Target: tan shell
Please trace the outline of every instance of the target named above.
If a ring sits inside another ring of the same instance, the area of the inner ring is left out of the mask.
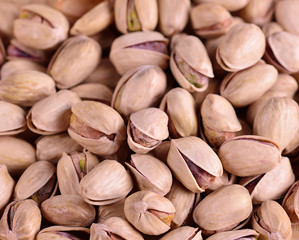
[[[165,140],[154,149],[150,152],[148,153],[150,154],[157,158],[163,162],[166,163],[166,161],[170,146],[170,142],[169,140]]]
[[[91,204],[96,205],[105,205],[113,203],[118,201],[126,197],[133,187],[133,182],[129,174],[126,170],[121,164],[114,160],[104,160],[89,172],[81,181],[79,187],[79,192],[85,201]]]
[[[297,132],[288,145],[287,145],[283,151],[283,154],[292,155],[290,156],[295,155],[296,155],[299,149],[298,146],[299,148],[299,130],[298,128]]]
[[[55,226],[50,226],[52,227],[45,228],[38,233],[36,237],[36,240],[47,240],[51,239],[58,240],[68,240],[71,238],[65,237],[59,234],[61,232],[63,232],[76,235],[78,233],[80,233],[78,237],[78,240],[84,240],[89,239],[90,230],[89,228],[77,227],[56,226]],[[82,236],[80,238],[80,235],[84,235]]]
[[[220,87],[220,94],[227,99],[236,107],[243,107],[248,105],[254,102],[259,98],[274,85],[277,79],[278,75],[278,71],[272,65],[261,63],[259,63],[249,68],[238,72],[233,73],[229,73],[223,80]]]
[[[233,175],[245,177],[246,176],[252,176],[265,173],[273,169],[280,161],[280,152],[278,147],[271,139],[263,137],[252,135],[244,135],[229,140],[222,144],[218,151],[218,155],[221,160],[224,169]]]
[[[298,209],[299,203],[298,205],[299,197],[299,190],[298,192],[299,181],[296,181],[290,188],[283,200],[282,205],[285,210],[289,216],[292,223],[293,224],[299,226],[299,207]]]
[[[250,0],[237,0],[239,1],[231,0],[195,0],[196,3],[210,3],[210,2],[219,4],[225,7],[227,10],[232,11],[236,11],[241,9],[246,6],[249,1]]]
[[[253,237],[252,238],[251,240],[253,240],[257,239],[259,235],[255,230],[249,229],[241,229],[243,230],[239,230],[222,232],[217,233],[206,239],[209,240],[224,240],[222,239],[229,240],[247,239],[249,240],[249,237]]]
[[[274,91],[275,92],[283,92],[288,96],[292,98],[294,96],[298,89],[298,83],[295,78],[290,75],[281,73],[279,73],[277,79],[275,83],[269,90],[270,92]]]
[[[218,157],[215,153],[204,141],[197,137],[189,136],[191,137],[187,137],[178,139],[172,139],[170,148],[167,159],[168,164],[176,178],[188,189],[193,192],[203,192],[204,190],[198,185],[187,164],[181,154],[183,154],[195,164],[203,170],[214,176],[221,176],[223,172],[222,165]]]
[[[252,216],[252,223],[253,229],[257,231],[263,239],[278,239],[291,240],[292,236],[292,231],[290,219],[284,210],[281,205],[274,201],[270,200],[271,201],[266,201],[262,203],[262,204]],[[264,225],[263,227],[260,223],[261,220]],[[267,229],[263,228],[267,226]]]
[[[159,239],[162,240],[202,240],[201,231],[197,228],[190,227],[188,226],[184,226],[171,231]]]
[[[157,65],[163,69],[166,69],[168,65],[169,55],[155,51],[148,50],[144,49],[140,49],[132,48],[132,46],[139,44],[150,42],[160,42],[168,45],[168,39],[164,37],[161,33],[157,32],[134,32],[132,33],[126,34],[116,38],[112,44],[109,58],[113,64],[116,69],[118,73],[122,75],[131,69],[144,65],[149,64]]]
[[[266,37],[266,38],[271,35],[277,32],[279,32],[283,31],[283,28],[276,22],[269,22],[267,23],[262,26],[262,30],[264,33]]]
[[[231,230],[237,226],[240,223],[249,217],[252,211],[252,204],[250,196],[248,191],[243,187],[239,185],[234,184],[232,185],[223,187],[218,189],[210,194],[206,197],[198,204],[193,213],[193,218],[196,223],[200,226],[200,228],[209,232],[214,232],[226,230]]]
[[[210,191],[214,191],[221,187],[237,183],[237,178],[236,176],[229,173],[224,170],[222,175],[215,178],[215,180],[207,190]]]
[[[24,6],[21,10],[20,18],[14,21],[13,30],[14,35],[20,42],[29,47],[42,50],[54,48],[60,43],[66,39],[69,28],[69,23],[65,16],[60,12],[50,7],[43,4],[30,4]],[[31,14],[37,15],[49,23],[50,26],[41,23],[30,19],[27,14],[28,12]],[[29,31],[33,34],[28,34]]]
[[[55,87],[55,83],[51,77],[44,73],[38,71],[32,70],[23,70],[9,75],[5,78],[1,79],[0,86],[0,99],[23,106],[31,106],[40,100],[56,92]]]
[[[6,206],[10,199],[12,195],[14,189],[15,183],[14,179],[11,177],[5,164],[0,164],[0,205],[0,211]]]
[[[124,209],[125,215],[127,219],[136,229],[145,234],[152,235],[158,235],[168,231],[170,227],[150,212],[147,210],[154,210],[170,214],[174,214],[176,210],[171,202],[166,198],[153,192],[149,191],[140,191],[134,193],[127,198],[125,202]]]
[[[253,65],[259,61],[263,55],[265,51],[266,44],[265,43],[265,37],[263,33],[260,28],[253,24],[244,23],[240,23],[232,27],[229,32],[225,35],[217,49],[216,58],[219,65],[226,71],[233,72],[247,68]],[[239,51],[235,51],[236,48]]]
[[[96,6],[86,13],[80,18],[76,21],[70,30],[70,34],[73,35],[84,35],[91,36],[99,32],[100,32],[109,26],[113,21],[113,13],[112,4],[107,0],[101,2]]]
[[[98,218],[96,222],[100,222],[104,220],[108,219],[112,217],[116,217],[126,219],[124,212],[124,205],[126,198],[123,198],[123,199],[111,204],[105,205],[102,206],[98,208],[97,216]]]
[[[150,65],[144,65],[146,66],[141,66],[126,73],[119,81],[114,91],[111,106],[123,115],[127,117],[132,113],[136,112],[145,108],[151,107],[158,103],[158,102],[162,97],[166,90],[167,84],[166,76],[164,72],[158,66]]]
[[[1,1],[0,4],[0,31],[3,36],[9,39],[13,37],[13,21],[17,18],[19,14],[19,9],[17,5],[11,1]]]

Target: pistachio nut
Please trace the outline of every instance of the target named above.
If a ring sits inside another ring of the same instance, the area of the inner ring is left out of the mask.
[[[224,240],[222,239],[229,240],[257,240],[259,236],[259,235],[255,230],[249,229],[241,229],[243,230],[228,231],[216,233],[207,239],[208,240]]]
[[[284,154],[288,155],[293,156],[297,154],[299,150],[299,130],[298,128],[297,132],[290,142],[285,148],[283,151],[283,155]]]
[[[4,208],[9,201],[12,195],[14,189],[15,183],[14,179],[11,177],[5,164],[0,164],[0,204],[0,211]]]
[[[133,182],[130,175],[126,170],[121,164],[114,160],[104,160],[94,168],[85,176],[81,180],[79,187],[79,194],[83,197],[84,201],[93,205],[105,205],[113,203],[125,198],[128,193],[132,190],[133,186]]]
[[[170,149],[167,158],[167,162],[173,173],[178,180],[188,189],[193,192],[204,192],[211,184],[215,179],[215,177],[222,175],[223,171],[222,165],[218,157],[214,151],[209,147],[209,145],[199,138],[191,136],[187,137],[178,139],[172,139]]]
[[[272,34],[267,37],[267,45],[265,53],[265,59],[271,64],[276,67],[279,71],[287,73],[295,73],[299,71],[299,53],[298,55],[299,49],[299,36],[285,31],[281,31]]]
[[[293,98],[298,89],[298,83],[294,77],[290,75],[281,73],[279,73],[276,81],[275,84],[267,91],[272,92],[283,92],[288,96],[292,98]]]
[[[83,35],[73,37],[66,40],[55,53],[50,62],[48,66],[48,73],[52,76],[56,83],[57,87],[63,89],[73,87],[81,82],[90,74],[95,70],[101,59],[102,50],[100,45],[93,39]]]
[[[167,232],[170,228],[171,223],[173,218],[176,211],[171,201],[164,197],[156,193],[149,191],[140,191],[134,193],[127,198],[125,202],[124,209],[125,215],[128,221],[137,229],[141,232],[145,234],[152,235],[158,235]]]
[[[227,71],[232,72],[238,71],[249,67],[257,63],[261,58],[264,54],[266,45],[265,41],[265,37],[261,29],[257,26],[253,24],[243,23],[239,23],[231,28],[229,32],[224,36],[220,44],[217,49],[216,58],[218,63],[223,69]],[[239,51],[235,51],[236,48]]]
[[[135,179],[139,190],[146,190],[150,191],[155,192],[163,196],[167,194],[170,190],[172,183],[172,176],[171,172],[167,166],[163,162],[158,159],[154,157],[149,155],[145,155],[133,154],[129,163],[126,161],[126,166],[128,167]]]
[[[145,65],[132,70],[123,75],[119,81],[114,91],[112,100],[111,107],[115,108],[119,113],[127,117],[132,113],[136,112],[145,108],[151,107],[156,105],[162,97],[166,90],[167,84],[166,76],[164,72],[158,66],[150,65]]]
[[[173,50],[171,54],[170,63],[170,67],[173,75],[180,86],[184,88],[190,92],[202,92],[206,90],[208,86],[209,82],[209,78],[213,78],[214,76],[211,62],[204,46],[200,39],[194,36],[189,35],[181,37],[175,45]]]
[[[299,199],[299,181],[296,181],[290,188],[284,198],[282,204],[283,207],[287,213],[290,219],[292,224],[294,224],[298,225],[299,221],[299,203],[298,205]]]
[[[109,26],[113,21],[113,11],[112,4],[108,1],[110,0],[106,0],[101,2],[96,6],[83,15],[83,16],[76,21],[70,30],[70,34],[73,35],[86,35],[91,36],[99,32],[100,32]]]
[[[188,226],[184,226],[171,231],[159,239],[162,240],[202,240],[201,231],[197,228],[190,227]]]
[[[38,71],[32,70],[23,70],[9,75],[5,78],[1,79],[0,86],[0,99],[23,106],[31,106],[40,100],[56,92],[55,87],[55,83],[51,77],[44,73]]]
[[[125,125],[123,120],[117,111],[106,105],[98,102],[92,101],[82,101],[75,104],[72,108],[72,114],[70,122],[70,127],[68,128],[68,132],[71,137],[81,145],[88,150],[96,154],[102,155],[106,155],[113,154],[118,150],[120,146],[126,138]]]
[[[26,130],[26,122],[25,117],[26,113],[25,112],[22,108],[17,105],[8,102],[2,101],[0,101],[0,135],[13,135],[17,134]]]
[[[212,3],[203,3],[193,7],[190,13],[190,16],[194,32],[199,36],[205,38],[213,38],[218,37],[224,34],[229,31],[229,30],[233,25],[233,18],[227,9],[222,6],[222,5],[210,2]]]
[[[40,229],[42,217],[41,218],[41,213],[37,205],[33,200],[28,199],[21,201],[14,201],[7,205],[0,221],[0,238],[4,240],[13,239],[19,239],[34,240],[36,235]]]
[[[169,57],[167,51],[168,39],[164,37],[161,33],[152,31],[148,32],[135,32],[123,35],[115,39],[112,44],[110,54],[109,56],[110,60],[116,69],[118,73],[122,75],[131,69],[136,68],[140,66],[149,64],[156,65],[163,69],[167,69]]]
[[[98,159],[95,155],[88,151],[84,150],[83,152],[72,152],[68,154],[64,153],[58,162],[57,167],[57,177],[60,191],[62,195],[67,194],[79,194],[79,184],[82,178],[99,163]]]
[[[21,174],[26,168],[36,161],[35,153],[35,149],[33,148],[31,144],[24,140],[19,138],[3,136],[4,137],[0,137],[0,164],[5,164],[8,169],[9,173],[13,176]]]
[[[208,94],[201,106],[201,115],[204,133],[205,137],[211,146],[218,148],[221,144],[227,140],[231,139],[236,136],[236,133],[242,129],[242,127],[237,117],[234,109],[230,102],[223,97],[219,95],[215,94]]]
[[[36,240],[47,240],[51,239],[58,240],[84,240],[89,239],[90,235],[90,231],[89,228],[79,227],[75,227],[57,226],[50,226],[52,227],[45,228],[40,231],[36,236]]]
[[[0,35],[5,38],[8,39],[12,38],[13,34],[13,21],[17,18],[19,14],[19,9],[17,5],[10,1],[0,1]]]
[[[225,7],[227,10],[232,12],[235,11],[239,10],[243,8],[248,4],[249,0],[237,0],[239,1],[231,0],[193,0],[197,3],[216,3],[221,5]]]
[[[237,178],[236,176],[229,173],[224,170],[223,169],[223,174],[220,176],[216,177],[214,182],[211,184],[207,190],[208,191],[214,191],[219,188],[223,186],[227,186],[233,184],[235,184],[237,182]]]
[[[38,160],[43,161],[48,161],[56,165],[58,161],[61,157],[63,153],[68,153],[66,154],[76,151],[82,151],[83,148],[74,140],[66,133],[60,133],[62,134],[58,134],[47,136],[43,136],[37,139],[36,144],[36,156]]]
[[[262,27],[262,30],[264,33],[266,37],[266,38],[271,35],[277,32],[279,32],[283,31],[283,28],[276,22],[267,22],[269,23],[265,23]]]
[[[150,154],[157,158],[163,162],[166,163],[166,161],[170,146],[170,142],[169,140],[165,140],[154,149],[148,153]]]
[[[287,214],[280,204],[274,201],[270,200],[262,203],[260,207],[253,213],[252,218],[252,223],[253,229],[259,233],[261,238],[266,240],[277,239],[291,240],[292,236],[292,232],[291,223],[289,218]]]
[[[98,218],[96,222],[98,222],[98,223],[110,218],[115,217],[126,219],[124,212],[124,205],[126,198],[123,198],[123,199],[111,204],[101,206],[98,208],[97,215]]]
[[[220,94],[231,102],[234,107],[243,107],[248,105],[254,102],[259,98],[272,87],[275,83],[277,79],[278,75],[278,71],[272,65],[259,62],[255,65],[251,67],[244,70],[228,74],[223,80],[220,87]]]
[[[115,240],[113,239],[130,240],[132,239],[137,240],[142,240],[144,239],[140,233],[130,225],[128,221],[122,218],[116,217],[111,217],[99,223],[95,224],[95,223],[91,225],[90,230],[90,240]]]
[[[172,36],[180,32],[184,29],[187,24],[189,15],[189,11],[191,6],[191,1],[189,0],[160,0],[159,2],[158,0],[159,12],[159,26],[162,33],[166,36]]]
[[[273,169],[280,162],[281,158],[279,148],[271,139],[264,137],[253,135],[243,135],[231,139],[223,143],[219,149],[218,155],[221,160],[224,169],[228,172],[234,175],[243,177],[248,176],[252,176],[262,174],[267,172]]]
[[[289,143],[295,135],[299,127],[299,109],[298,105],[292,98],[286,97],[274,97],[267,101],[263,108],[258,111],[254,120],[253,129],[253,133],[262,136],[272,139],[279,147],[279,149],[282,153],[282,151]]]
[[[78,195],[58,195],[50,198],[44,201],[41,205],[41,210],[43,217],[49,221],[54,224],[66,226],[79,227],[85,227],[90,225],[94,221],[96,213],[94,206],[87,203]]]
[[[55,48],[59,44],[67,38],[69,27],[69,23],[65,16],[60,12],[46,5],[42,4],[29,4],[22,7],[19,19],[15,19],[13,26],[13,33],[17,40],[23,44],[27,46],[35,49],[44,50]],[[33,33],[28,35],[28,32]]]
[[[0,66],[4,63],[6,59],[6,55],[5,48],[1,39],[1,36],[0,38]]]
[[[236,184],[231,185],[222,187],[211,193],[201,201],[199,203],[195,209],[193,213],[193,219],[199,226],[202,230],[204,234],[209,235],[217,232],[221,232],[231,230],[240,227],[240,223],[245,220],[249,217],[252,211],[252,204],[251,200],[250,195],[247,189],[241,186]]]
[[[127,128],[127,134],[128,136],[127,141],[130,148],[135,152],[139,154],[144,154],[150,151],[156,147],[164,140],[169,137],[168,126],[168,117],[166,113],[161,110],[157,108],[147,108],[131,114],[129,120]]]
[[[291,186],[295,180],[295,176],[293,172],[292,167],[288,158],[283,156],[280,163],[273,169],[264,174],[251,177],[244,178],[240,180],[240,184],[247,188],[251,195],[254,204],[259,204],[265,201],[270,200],[275,200],[283,196]],[[271,186],[275,183],[275,187]]]

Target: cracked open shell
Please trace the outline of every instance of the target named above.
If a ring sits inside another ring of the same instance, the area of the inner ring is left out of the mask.
[[[241,229],[243,230],[239,230],[222,232],[217,233],[206,239],[209,240],[224,240],[222,239],[229,240],[257,240],[259,236],[259,235],[255,230],[249,229]]]
[[[51,49],[55,47],[67,38],[69,27],[69,23],[65,16],[60,12],[46,5],[42,4],[29,4],[22,7],[20,17],[14,21],[13,28],[13,32],[18,41],[29,47],[42,50]]]
[[[60,240],[74,240],[72,239],[80,240],[84,240],[89,239],[90,235],[90,229],[88,228],[80,227],[76,227],[56,226],[50,226],[52,227],[45,228],[38,233],[36,237],[36,240],[47,240],[51,239]]]
[[[2,208],[6,206],[10,199],[12,195],[14,189],[15,183],[14,179],[11,177],[5,164],[0,164],[0,210],[1,212]]]
[[[299,226],[299,181],[296,181],[290,188],[283,200],[282,205],[285,210],[287,213],[290,219],[292,224]]]
[[[188,226],[184,226],[171,231],[159,239],[162,240],[202,240],[201,231],[197,228],[190,227]]]
[[[191,136],[187,137],[178,139],[172,139],[170,149],[167,158],[167,162],[173,173],[180,182],[188,189],[193,192],[204,192],[206,188],[208,188],[215,179],[215,177],[222,175],[223,171],[222,165],[219,158],[209,145],[199,138]]]
[[[213,78],[214,76],[211,62],[206,49],[200,39],[194,36],[187,35],[180,38],[175,45],[172,51],[170,61],[170,67],[173,75],[180,86],[190,92],[202,92],[206,90],[208,86],[209,82],[209,78]]]
[[[229,11],[233,12],[239,10],[243,8],[248,4],[249,0],[241,0],[237,1],[233,0],[195,0],[196,3],[215,3],[219,4],[223,6]]]
[[[114,160],[104,160],[94,168],[86,175],[82,179],[79,185],[79,192],[85,201],[93,205],[105,205],[113,203],[118,201],[126,197],[133,187],[133,182],[130,175],[127,171],[121,164]]]

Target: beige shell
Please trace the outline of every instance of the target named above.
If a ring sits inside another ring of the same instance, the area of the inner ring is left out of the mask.
[[[290,188],[288,192],[286,194],[283,200],[282,205],[285,210],[289,216],[292,223],[293,224],[299,226],[299,203],[298,205],[299,199],[299,191],[298,185],[299,187],[299,181],[296,181]]]
[[[184,226],[171,231],[159,239],[162,240],[202,240],[201,231],[197,228],[190,227],[188,226]]]
[[[236,176],[229,173],[224,170],[222,175],[215,178],[215,180],[210,186],[207,190],[208,191],[214,191],[221,187],[237,183],[237,178]]]
[[[133,187],[133,182],[130,175],[126,170],[121,164],[114,160],[104,160],[89,172],[81,181],[79,187],[79,192],[85,201],[91,204],[96,205],[105,205],[113,203],[118,201],[126,197]]]
[[[224,240],[222,239],[229,240],[236,240],[240,239],[251,240],[255,240],[257,239],[259,235],[255,230],[249,229],[241,229],[243,230],[239,230],[222,232],[217,233],[206,239],[209,240]]]
[[[107,155],[114,154],[119,148],[122,143],[126,137],[126,131],[124,122],[120,115],[115,110],[108,106],[104,104],[98,102],[90,101],[81,101],[72,107],[72,113],[77,117],[84,123],[89,127],[96,131],[101,132],[105,135],[96,139],[88,138],[82,136],[74,131],[71,117],[71,123],[68,132],[71,137],[81,145],[88,150],[96,154],[101,155]],[[106,137],[109,135],[115,135],[112,141]]]
[[[40,100],[56,92],[55,87],[55,83],[51,77],[44,73],[38,71],[32,70],[23,70],[9,75],[5,78],[1,79],[0,86],[0,99],[23,106],[31,106]]]
[[[24,6],[21,10],[21,14],[19,19],[15,20],[13,26],[13,32],[16,39],[25,45],[29,47],[42,50],[54,48],[55,47],[67,38],[67,34],[69,29],[69,23],[65,16],[60,12],[50,7],[43,4],[29,4]],[[40,22],[33,19],[36,16],[42,20]],[[33,34],[28,34],[29,31]]]
[[[167,84],[166,76],[164,72],[158,66],[150,65],[145,65],[132,70],[123,75],[119,81],[114,91],[111,106],[123,115],[129,117],[130,114],[138,111],[148,107],[151,107],[157,104],[162,97],[166,90]]]
[[[290,142],[285,148],[283,151],[283,154],[289,155],[293,156],[291,155],[296,155],[299,149],[299,130],[298,128],[297,132]]]
[[[293,97],[297,91],[298,89],[298,83],[294,77],[290,75],[281,73],[279,73],[277,79],[275,83],[269,90],[271,92],[283,92],[287,95],[285,96]]]
[[[259,61],[264,54],[266,45],[265,41],[265,37],[263,33],[259,27],[253,24],[244,23],[240,23],[232,27],[229,32],[225,35],[217,49],[216,58],[218,63],[223,69],[227,71],[232,72],[238,71],[249,67],[253,65]],[[239,51],[235,51],[236,48]]]
[[[248,4],[249,0],[239,0],[237,1],[233,0],[195,0],[196,3],[216,3],[221,5],[225,7],[227,10],[232,12],[235,11],[239,10],[246,6]]]
[[[144,239],[141,234],[130,225],[127,220],[117,217],[111,217],[97,224],[92,224],[90,228],[91,233],[90,234],[90,240],[105,240],[107,239],[107,235],[109,235],[112,239],[116,237],[116,239],[119,238],[125,240],[142,240]]]
[[[158,235],[168,231],[171,228],[167,224],[154,215],[154,214],[149,211],[153,210],[167,214],[168,215],[164,217],[168,219],[166,221],[171,221],[170,215],[174,214],[176,210],[170,200],[156,193],[149,191],[140,191],[134,193],[127,198],[125,202],[124,209],[125,215],[127,219],[136,229],[145,234],[150,235]]]
[[[164,37],[161,33],[157,32],[135,32],[123,35],[115,39],[112,44],[110,53],[109,57],[111,61],[116,69],[118,73],[122,75],[131,69],[144,65],[150,64],[157,65],[163,69],[167,69],[169,57],[167,54],[152,50],[146,49],[142,49],[134,48],[135,45],[153,43],[159,43],[164,45],[167,47],[168,43],[168,39]]]
[[[206,197],[198,204],[193,213],[193,218],[194,220],[204,232],[212,233],[220,231],[224,231],[231,230],[241,223],[243,221],[249,217],[252,211],[252,204],[251,199],[249,193],[246,188],[236,184],[231,185],[222,187],[218,189],[210,194]]]
[[[218,151],[218,155],[221,160],[224,169],[228,172],[234,175],[243,177],[248,176],[252,176],[265,173],[273,169],[280,161],[280,152],[278,147],[271,139],[259,136],[253,135],[244,135],[229,140],[222,144]]]
[[[13,37],[13,21],[18,17],[19,13],[19,9],[14,2],[10,1],[1,1],[0,4],[0,31],[2,36],[7,38],[9,39]]]
[[[269,22],[267,23],[262,26],[262,30],[264,33],[266,37],[266,38],[271,35],[277,32],[279,32],[283,31],[283,28],[276,22]]]
[[[259,98],[274,85],[277,79],[278,75],[278,71],[272,65],[261,63],[259,63],[249,68],[238,72],[233,73],[229,73],[223,80],[220,87],[220,94],[231,102],[234,107],[243,107],[248,105],[254,102]]]
[[[278,239],[291,240],[292,236],[292,232],[291,223],[289,218],[287,214],[281,206],[281,205],[274,201],[270,200],[262,203],[262,204],[252,216],[252,223],[253,229],[257,231],[262,239]]]
[[[70,154],[63,153],[57,165],[57,178],[59,186],[60,193],[63,195],[68,194],[79,194],[79,184],[81,179],[80,178],[77,173],[76,168],[74,165],[74,163]],[[93,154],[85,150],[83,152],[85,158],[84,167],[83,165],[84,170],[84,174],[86,174],[94,168],[99,162],[98,158]],[[86,173],[85,171],[86,168]]]
[[[124,212],[124,205],[126,198],[123,198],[123,199],[111,204],[105,205],[102,206],[98,208],[97,217],[97,221],[98,223],[104,220],[108,219],[112,217],[116,217],[126,219]]]
[[[51,239],[58,240],[69,240],[69,238],[63,236],[63,233],[67,233],[77,237],[78,240],[84,240],[89,239],[90,235],[90,230],[89,228],[79,227],[75,227],[57,226],[53,226],[42,229],[38,234],[37,233],[36,240],[47,240]]]
[[[191,137],[187,137],[178,139],[172,139],[170,149],[167,158],[167,162],[173,173],[178,180],[188,189],[193,192],[202,192],[205,190],[200,186],[199,186],[185,160],[183,155],[199,168],[201,168],[201,172],[205,172],[213,176],[217,177],[222,175],[223,171],[222,165],[217,155],[204,141],[197,137],[189,136]]]
[[[0,164],[0,211],[6,206],[10,199],[12,195],[14,189],[15,183],[14,179],[11,177],[5,164]]]
[[[107,0],[101,2],[96,6],[86,13],[80,18],[76,21],[70,30],[70,34],[73,35],[84,35],[91,36],[99,32],[100,32],[109,26],[113,21],[113,13],[112,4]]]
[[[63,89],[73,87],[81,82],[90,74],[95,70],[101,59],[102,50],[100,45],[94,40],[86,36],[81,35],[79,36],[73,37],[66,40],[60,47],[52,58],[48,66],[48,71],[55,81],[58,88]]]
[[[21,174],[26,168],[36,161],[35,153],[35,149],[26,141],[18,138],[12,137],[0,137],[0,164],[5,164],[8,169],[9,173],[13,176]]]

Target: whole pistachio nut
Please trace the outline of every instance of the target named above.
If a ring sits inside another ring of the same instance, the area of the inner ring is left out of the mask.
[[[133,186],[133,182],[130,175],[127,171],[121,164],[114,160],[104,160],[94,168],[85,176],[82,179],[79,186],[79,192],[85,201],[93,205],[105,205],[113,203],[125,198],[128,193],[132,190]]]
[[[0,38],[0,66],[4,63],[6,59],[6,55],[5,48],[1,39],[1,36]]]
[[[13,176],[21,174],[26,168],[36,161],[35,153],[35,149],[26,141],[22,139],[14,137],[10,137],[2,136],[4,137],[0,137],[0,164],[5,164],[8,169],[9,173]]]
[[[78,195],[70,195],[60,195],[54,196],[44,201],[41,205],[41,210],[43,217],[49,221],[54,224],[65,226],[80,227],[85,227],[90,225],[94,221],[96,213],[94,206],[87,203]]]
[[[206,90],[208,86],[209,82],[209,78],[213,78],[214,76],[211,62],[204,46],[200,39],[194,36],[182,36],[175,45],[173,50],[171,54],[170,63],[170,67],[173,75],[180,86],[184,88],[190,92],[202,92]]]
[[[130,239],[138,240],[142,240],[144,239],[140,233],[130,225],[128,221],[122,218],[116,217],[111,217],[101,222],[96,224],[94,222],[91,226],[90,231],[91,231],[90,236],[90,240],[132,240]]]
[[[72,87],[78,84],[83,81],[90,74],[95,70],[101,59],[102,50],[100,45],[93,39],[83,35],[73,37],[66,40],[60,47],[52,58],[48,66],[48,73],[52,76],[56,83],[57,87],[63,89]]]
[[[177,33],[181,32],[185,27],[187,24],[189,15],[189,11],[191,6],[191,1],[189,0],[160,0],[158,1],[159,11],[159,26],[162,33],[166,36],[172,36]]]
[[[223,169],[223,174],[220,176],[215,178],[215,180],[210,186],[207,190],[208,191],[214,191],[219,188],[223,186],[232,185],[230,184],[235,184],[237,182],[237,178],[236,176],[229,173],[224,170]]]
[[[292,98],[293,98],[298,89],[298,83],[294,77],[288,74],[279,73],[276,81],[275,84],[267,91],[272,92],[283,92],[288,96]]]
[[[204,234],[210,235],[217,232],[221,232],[231,230],[240,227],[240,223],[247,219],[250,215],[252,211],[252,204],[250,195],[247,189],[241,186],[236,184],[231,185],[222,187],[211,193],[200,202],[195,209],[193,213],[193,219],[199,226],[202,230]]]
[[[128,136],[127,141],[130,148],[135,152],[139,154],[144,154],[150,151],[156,147],[164,140],[169,137],[168,126],[168,117],[166,113],[161,110],[157,108],[147,108],[131,114],[129,120],[127,128],[127,134]]]
[[[122,75],[131,69],[136,68],[140,66],[150,64],[159,66],[163,69],[167,69],[169,58],[167,48],[168,43],[168,39],[164,37],[161,33],[152,31],[147,32],[135,32],[123,35],[115,39],[112,44],[110,54],[109,56],[110,60],[116,69],[118,73]]]
[[[258,111],[254,120],[253,129],[253,133],[262,136],[272,139],[279,147],[279,149],[282,153],[282,151],[289,143],[295,135],[299,127],[299,109],[298,105],[292,98],[286,97],[274,97],[267,101],[263,108]]]
[[[266,38],[274,33],[283,31],[283,28],[276,22],[267,22],[269,23],[265,23],[262,27],[262,29],[264,33]]]
[[[215,177],[222,175],[223,171],[222,165],[218,157],[214,151],[204,141],[197,137],[190,136],[190,137],[181,138],[177,139],[172,139],[170,149],[167,158],[167,162],[173,173],[178,180],[188,189],[193,192],[204,192],[211,184],[215,179]]]
[[[126,138],[126,131],[124,122],[119,113],[112,108],[102,103],[97,102],[93,101],[82,101],[75,104],[72,108],[72,114],[70,122],[70,127],[68,128],[68,132],[71,137],[81,145],[88,150],[96,154],[101,155],[108,155],[116,153],[120,146]]]
[[[150,107],[155,106],[159,102],[166,90],[167,84],[166,76],[164,72],[158,66],[150,65],[145,65],[132,70],[123,75],[119,81],[114,91],[112,100],[111,107],[115,108],[119,113],[127,117],[131,114],[140,110]]]
[[[126,219],[124,212],[124,205],[126,198],[124,198],[112,204],[110,204],[101,206],[98,208],[97,215],[98,218],[96,222],[98,222],[98,223],[110,218],[114,217]]]
[[[22,7],[20,17],[14,21],[13,28],[13,33],[17,40],[27,46],[35,49],[44,50],[55,48],[59,44],[67,38],[69,27],[69,23],[65,16],[60,12],[46,5],[42,4],[29,4]]]
[[[42,99],[56,92],[55,87],[55,83],[52,78],[48,75],[44,73],[38,71],[32,70],[23,70],[9,75],[5,78],[1,79],[0,86],[0,99],[23,106],[31,106]]]
[[[0,164],[0,205],[0,211],[4,208],[9,201],[12,195],[14,189],[15,183],[14,179],[11,177],[5,164]]]
[[[249,67],[257,63],[261,58],[264,54],[266,45],[265,41],[265,37],[261,29],[257,26],[253,24],[243,23],[239,23],[231,28],[229,32],[225,35],[217,49],[216,58],[219,65],[225,70],[231,72],[235,72]],[[235,51],[236,48],[239,51]]]
[[[216,233],[207,239],[208,240],[224,240],[222,239],[229,240],[257,240],[259,236],[259,235],[255,230],[249,229],[241,229],[243,230],[228,231]]]
[[[224,169],[228,172],[234,175],[243,177],[248,176],[252,176],[262,174],[267,172],[273,169],[280,162],[281,158],[279,148],[272,140],[268,138],[255,135],[243,135],[231,139],[223,143],[219,149],[218,155],[221,160]]]
[[[282,205],[285,210],[287,213],[290,219],[292,224],[294,224],[298,225],[299,221],[299,181],[296,181],[290,188],[283,200]]]
[[[113,21],[113,10],[112,5],[109,0],[106,0],[101,2],[96,6],[83,15],[83,16],[76,21],[70,30],[70,34],[73,35],[84,35],[91,36],[99,32],[100,32],[109,26]]]
[[[4,240],[16,239],[29,240],[34,240],[36,235],[40,229],[42,217],[41,218],[41,213],[37,205],[33,200],[27,199],[28,200],[16,201],[12,202],[6,207],[4,212],[0,221],[0,238]]]
[[[136,180],[139,190],[146,190],[150,191],[155,192],[163,196],[167,194],[170,190],[172,183],[172,176],[171,172],[167,166],[163,162],[158,159],[154,157],[149,155],[145,155],[133,154],[129,163],[126,162],[126,165],[134,176]]]
[[[114,17],[116,26],[119,31],[124,34],[129,32],[140,31],[147,31],[155,29],[158,22],[158,6],[156,0],[114,0]]]
[[[11,1],[1,1],[0,4],[0,35],[5,38],[8,39],[12,38],[13,36],[13,21],[17,18],[19,14],[19,10],[18,6]]]
[[[215,94],[208,94],[201,106],[201,115],[204,132],[205,137],[211,146],[218,148],[224,142],[236,136],[236,133],[242,129],[242,127],[237,117],[234,109],[230,102],[223,97],[219,95]]]
[[[84,240],[89,239],[90,235],[90,229],[88,228],[80,227],[76,227],[56,226],[50,226],[52,227],[45,228],[40,231],[36,236],[36,240],[47,240],[51,239],[56,240]]]
[[[270,240],[278,239],[291,240],[292,238],[292,232],[291,223],[289,218],[287,214],[280,204],[274,201],[270,200],[262,203],[260,207],[253,213],[252,218],[252,223],[253,229],[257,231],[260,235],[261,239]]]
[[[232,103],[234,107],[243,107],[248,105],[254,102],[259,98],[274,85],[277,79],[278,75],[278,71],[271,65],[260,62],[255,65],[251,67],[244,70],[228,74],[223,80],[220,87],[220,94],[227,99]]]
[[[233,0],[193,0],[197,3],[216,3],[221,5],[225,7],[227,10],[232,12],[235,11],[239,10],[243,8],[248,4],[249,0],[241,0],[237,1]]]
[[[192,8],[190,15],[193,28],[194,32],[199,36],[205,38],[213,38],[218,37],[224,34],[229,31],[229,30],[233,25],[233,18],[227,9],[222,6],[222,5],[214,3],[202,3]]]
[[[125,202],[124,209],[125,215],[127,219],[136,229],[145,234],[152,235],[158,235],[167,232],[170,228],[171,223],[173,218],[176,211],[171,201],[164,197],[156,193],[149,191],[140,191],[134,193],[127,198]]]
[[[72,152],[68,154],[64,153],[58,162],[57,167],[57,177],[60,191],[62,195],[67,194],[79,194],[79,184],[82,178],[99,163],[98,159],[95,155],[88,151],[84,150],[83,152]]]
[[[197,228],[190,227],[188,226],[184,226],[171,231],[159,239],[162,240],[202,240],[201,231]]]

